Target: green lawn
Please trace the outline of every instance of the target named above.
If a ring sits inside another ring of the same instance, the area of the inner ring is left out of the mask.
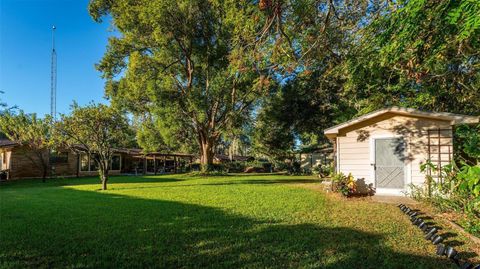
[[[124,267],[154,267],[181,268],[200,267],[233,268],[239,267],[260,268],[452,268],[452,263],[434,256],[434,247],[423,239],[421,234],[394,205],[379,204],[364,200],[341,200],[312,189],[320,184],[312,177],[296,177],[281,175],[262,175],[201,178],[182,175],[148,177],[115,177],[110,180],[109,191],[100,191],[98,178],[50,180],[47,184],[36,180],[12,182],[0,185],[0,268],[32,267],[71,267],[75,268]]]

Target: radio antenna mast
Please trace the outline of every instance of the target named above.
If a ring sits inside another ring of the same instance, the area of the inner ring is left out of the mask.
[[[51,116],[53,121],[57,120],[56,119],[56,97],[57,77],[57,57],[55,47],[55,32],[56,28],[54,25],[52,28],[52,45],[51,66]]]

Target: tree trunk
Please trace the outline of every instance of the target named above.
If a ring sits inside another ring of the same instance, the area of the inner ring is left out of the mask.
[[[43,169],[42,182],[45,183],[46,181],[47,174],[48,168],[48,167],[43,167],[42,171]]]
[[[201,148],[201,161],[202,171],[205,172],[210,171],[212,168],[213,161],[214,155],[214,144],[212,140],[211,139],[207,139],[203,141],[202,142],[200,146]]]
[[[100,171],[100,176],[102,184],[102,190],[107,190],[108,173],[108,171]]]
[[[107,182],[108,178],[104,176],[102,178],[102,190],[107,190]]]
[[[47,156],[46,161],[43,157],[43,155],[42,154],[40,160],[42,164],[43,175],[42,173],[42,181],[45,182],[48,175],[48,171],[50,167],[49,162],[50,164],[49,158],[51,157]]]

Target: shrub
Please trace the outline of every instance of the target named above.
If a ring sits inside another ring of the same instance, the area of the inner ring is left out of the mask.
[[[333,174],[334,170],[332,165],[328,164],[319,164],[312,169],[312,173],[322,178],[331,176]]]
[[[227,172],[232,173],[237,173],[244,172],[246,167],[246,162],[242,162],[234,161],[233,162],[229,162],[224,164],[224,166]]]
[[[431,204],[438,209],[444,212],[449,211],[457,212],[466,216],[459,223],[467,230],[473,233],[480,231],[480,166],[476,165],[470,165],[464,162],[460,162],[460,167],[457,166],[455,162],[445,166],[440,169],[429,161],[421,165],[421,172],[432,171],[426,174],[426,184],[422,187],[411,186],[410,196],[415,199],[424,201]],[[436,180],[429,174],[439,174],[443,180]]]
[[[264,161],[254,160],[256,161],[245,162],[245,165],[244,172],[249,173],[255,172],[256,173],[271,172],[272,170],[272,163]]]
[[[348,176],[346,176],[342,173],[336,173],[332,178],[332,191],[338,192],[347,197],[349,197],[355,194],[356,194],[357,190],[356,180],[350,172]]]

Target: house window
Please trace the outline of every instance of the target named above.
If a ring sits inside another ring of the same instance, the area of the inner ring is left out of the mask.
[[[95,160],[96,155],[95,154],[91,154],[90,157],[90,171],[97,171],[98,169],[98,165],[96,161]]]
[[[121,159],[120,155],[115,155],[113,156],[112,157],[111,170],[120,170],[120,167]]]
[[[50,164],[64,164],[68,163],[68,152],[52,152],[50,156]]]
[[[80,170],[83,171],[89,171],[89,159],[87,154],[81,154],[80,157]]]

